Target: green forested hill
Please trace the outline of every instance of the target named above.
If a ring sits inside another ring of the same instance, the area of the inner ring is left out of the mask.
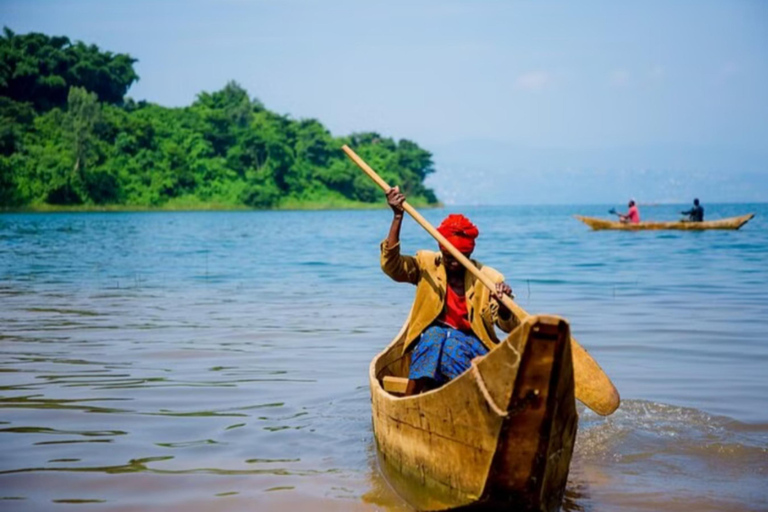
[[[94,207],[201,208],[253,207],[258,208],[347,206],[384,201],[381,193],[340,151],[341,144],[349,144],[389,182],[400,184],[412,201],[435,204],[437,198],[422,182],[433,169],[431,154],[410,141],[389,139],[372,132],[334,138],[322,124],[314,119],[297,120],[270,111],[233,81],[219,91],[200,93],[192,105],[178,109],[125,99],[126,90],[139,78],[132,66],[137,61],[128,55],[101,51],[95,46],[34,33],[19,36],[6,28],[0,40],[0,206],[5,208]]]

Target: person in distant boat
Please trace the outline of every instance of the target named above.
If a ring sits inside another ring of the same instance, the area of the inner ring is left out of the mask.
[[[693,200],[694,206],[689,210],[681,212],[681,214],[689,216],[687,220],[689,222],[703,222],[704,214],[704,210],[700,203],[698,197]]]
[[[621,222],[625,223],[636,224],[640,222],[640,216],[638,208],[635,201],[631,199],[628,204],[628,212],[625,214],[618,214]]]
[[[504,280],[503,275],[490,267],[472,261],[497,284],[493,294],[442,246],[439,252],[422,250],[414,256],[401,255],[399,241],[405,197],[398,187],[392,187],[387,194],[387,201],[394,213],[388,236],[381,244],[381,266],[384,273],[397,282],[407,282],[417,286],[404,345],[404,353],[412,351],[407,395],[436,388],[456,377],[469,368],[473,358],[484,355],[499,341],[494,330],[495,325],[507,333],[519,325],[519,319],[500,302],[499,298],[504,294],[512,296],[512,289]],[[451,214],[436,229],[468,259],[475,247],[475,240],[479,234],[478,228],[462,215]]]

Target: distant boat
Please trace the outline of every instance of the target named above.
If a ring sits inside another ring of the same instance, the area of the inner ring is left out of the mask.
[[[687,221],[647,222],[642,222],[635,224],[584,216],[574,215],[575,218],[583,222],[589,226],[594,230],[707,230],[711,229],[730,230],[737,230],[754,217],[754,213],[741,216],[726,218],[712,221],[694,222]]]
[[[381,468],[392,486],[419,511],[439,511],[461,507],[477,507],[482,509],[554,512],[559,509],[565,488],[578,422],[575,404],[574,376],[568,323],[559,317],[539,315],[529,317],[502,342],[473,364],[472,368],[440,388],[417,395],[403,396],[408,380],[410,354],[403,352],[407,323],[389,346],[372,361],[369,372],[373,415],[373,429],[379,452]]]

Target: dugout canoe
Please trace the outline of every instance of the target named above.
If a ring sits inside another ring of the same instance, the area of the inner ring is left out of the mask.
[[[384,389],[392,389],[394,381],[407,382],[410,356],[402,352],[407,323],[387,348],[373,359],[369,369],[374,430],[381,470],[398,493],[418,510],[434,511],[458,508],[550,512],[558,510],[562,501],[573,449],[578,420],[576,411],[569,325],[563,318],[533,314],[486,355],[475,360],[469,370],[440,388],[414,396],[398,396]]]
[[[574,215],[575,218],[585,223],[594,230],[708,230],[712,229],[729,230],[737,230],[754,217],[754,213],[741,216],[727,218],[711,221],[696,222],[680,221],[658,222],[641,222],[636,224],[624,223],[618,221],[608,220],[598,218]]]

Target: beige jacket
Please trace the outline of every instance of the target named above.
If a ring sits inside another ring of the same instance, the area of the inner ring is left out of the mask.
[[[429,251],[420,251],[414,256],[400,255],[400,243],[390,248],[385,239],[381,245],[381,265],[383,272],[396,281],[412,283],[417,287],[404,346],[405,353],[421,333],[437,319],[444,309],[447,283],[446,272],[441,253]],[[499,305],[497,301],[491,297],[490,291],[477,279],[470,272],[466,272],[465,289],[469,322],[475,334],[489,350],[499,342],[494,330],[494,324],[504,331],[509,332],[519,325],[519,321],[513,313],[506,321],[498,316]],[[504,276],[490,267],[484,266],[473,260],[474,264],[494,282],[503,282]]]

